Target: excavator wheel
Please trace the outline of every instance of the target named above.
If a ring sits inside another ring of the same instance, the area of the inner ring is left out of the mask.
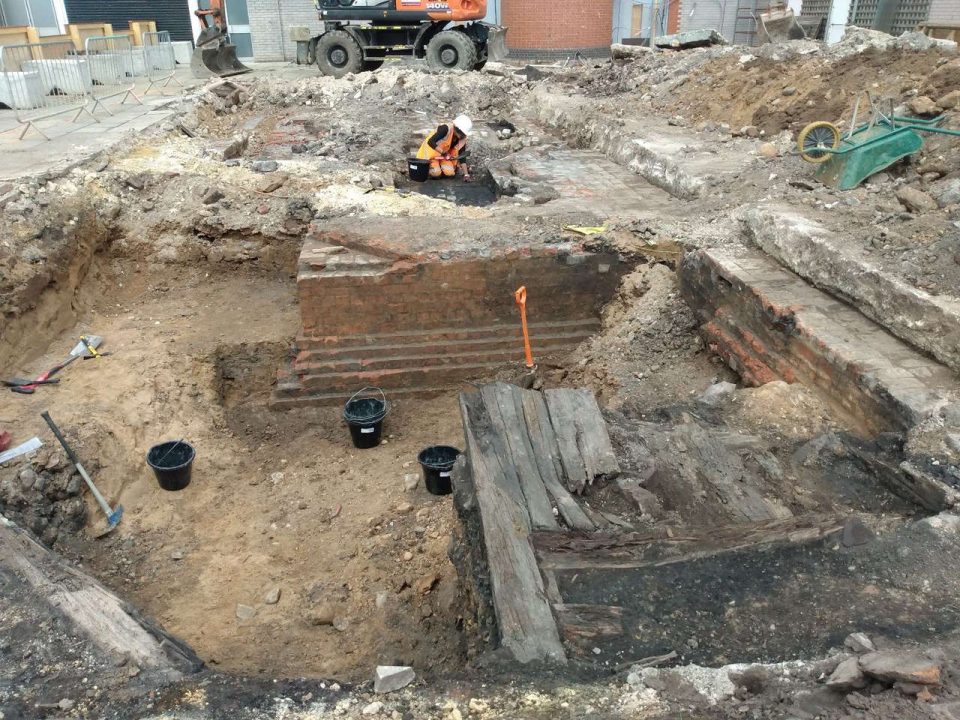
[[[316,45],[316,63],[323,74],[338,78],[343,77],[350,73],[360,73],[364,68],[363,53],[361,47],[349,33],[341,30],[333,30],[322,35]]]
[[[429,67],[440,70],[452,70],[457,69],[467,71],[474,69],[479,60],[477,48],[473,40],[461,31],[449,30],[438,33],[426,46],[426,57]]]

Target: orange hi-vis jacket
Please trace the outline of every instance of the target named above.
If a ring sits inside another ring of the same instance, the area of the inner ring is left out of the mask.
[[[430,134],[423,142],[420,147],[417,154],[417,158],[422,159],[437,160],[444,156],[449,156],[455,160],[466,143],[466,139],[461,140],[455,147],[453,144],[455,132],[452,122],[438,128],[435,132]],[[437,140],[431,145],[431,140],[441,133],[442,128],[446,130],[445,135]]]

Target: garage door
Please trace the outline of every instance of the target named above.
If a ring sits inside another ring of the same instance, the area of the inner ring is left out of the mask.
[[[187,0],[111,0],[107,3],[103,0],[65,0],[66,11],[70,22],[110,22],[115,29],[126,29],[130,20],[156,20],[158,30],[168,30],[173,40],[193,40],[193,35],[190,18],[190,13]]]

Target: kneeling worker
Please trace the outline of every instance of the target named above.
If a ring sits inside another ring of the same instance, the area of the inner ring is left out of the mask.
[[[466,115],[460,115],[451,123],[441,125],[430,135],[425,139],[418,151],[417,158],[430,160],[429,174],[431,178],[448,177],[455,177],[458,166],[463,168],[464,180],[470,180],[469,171],[466,165],[458,159],[465,154],[466,140],[472,129],[473,123]]]

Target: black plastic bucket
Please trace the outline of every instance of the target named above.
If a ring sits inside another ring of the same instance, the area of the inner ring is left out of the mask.
[[[408,169],[410,180],[417,182],[426,182],[429,178],[430,161],[413,157],[408,159]]]
[[[379,388],[364,388],[353,395],[344,406],[343,416],[349,427],[354,446],[359,449],[367,449],[379,446],[381,439],[383,422],[388,410],[387,402],[383,393]],[[369,392],[379,393],[379,397],[375,396],[363,395]]]
[[[452,493],[451,478],[452,468],[457,458],[462,453],[459,449],[448,446],[432,446],[422,450],[418,456],[418,461],[421,465],[425,486],[432,495],[446,495]]]
[[[147,454],[147,463],[153,470],[161,488],[168,491],[179,491],[190,485],[192,464],[195,457],[195,449],[188,443],[181,440],[164,442],[152,447]]]

